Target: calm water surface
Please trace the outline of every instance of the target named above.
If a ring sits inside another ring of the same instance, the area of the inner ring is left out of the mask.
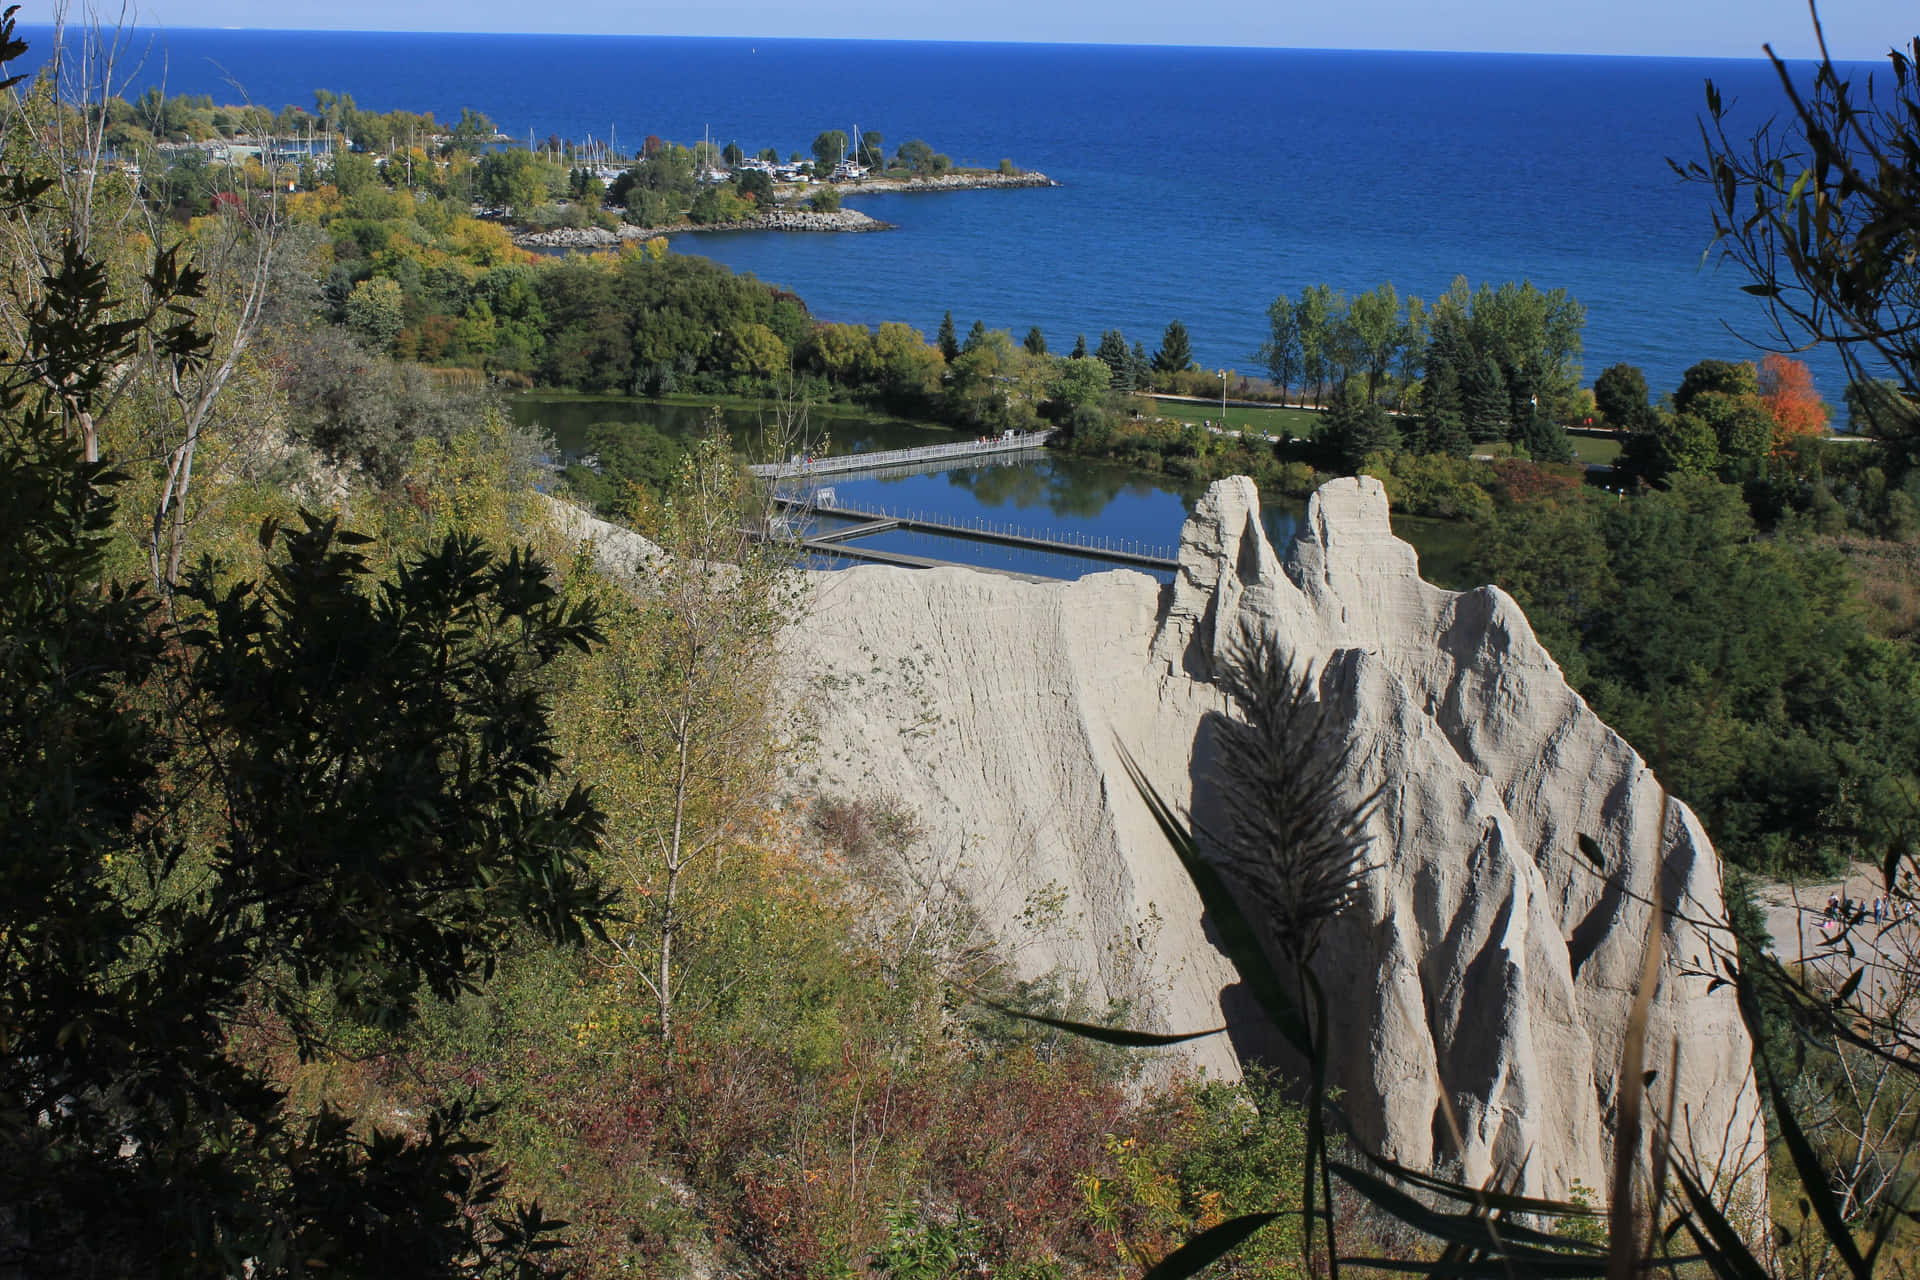
[[[430,109],[444,120],[474,106],[515,137],[716,139],[804,152],[822,128],[880,130],[889,146],[917,136],[960,161],[994,165],[1003,156],[1053,175],[1060,189],[876,197],[849,202],[901,228],[881,235],[709,234],[676,237],[676,250],[704,254],[797,291],[826,320],[909,322],[931,335],[945,310],[1020,334],[1037,324],[1057,349],[1115,326],[1152,348],[1170,319],[1184,320],[1203,366],[1252,369],[1270,299],[1322,280],[1350,293],[1387,281],[1430,299],[1456,276],[1564,287],[1587,306],[1586,376],[1620,360],[1643,366],[1658,392],[1701,357],[1750,358],[1739,336],[1760,330],[1762,310],[1736,273],[1701,265],[1711,237],[1708,192],[1676,181],[1666,159],[1695,157],[1708,76],[1735,102],[1736,133],[1778,111],[1783,99],[1758,45],[1779,31],[1752,30],[1753,60],[1728,60],[1061,45],[203,30],[159,31],[127,96],[165,78],[167,90],[261,103],[312,105],[316,88],[350,92],[365,109]],[[1814,355],[1816,377],[1830,402],[1842,389],[1836,362]]]
[[[1145,554],[1171,557],[1177,553],[1180,530],[1205,488],[1111,464],[1044,452],[917,476],[840,474],[827,478],[839,507],[991,528],[1059,541],[1103,541]],[[564,455],[579,456],[588,426],[602,422],[640,422],[689,442],[700,433],[709,411],[698,405],[613,397],[550,397],[533,394],[514,399],[516,420],[548,429]],[[1074,578],[1117,567],[1110,563],[899,530],[861,540],[861,546],[1051,577]],[[966,438],[965,433],[899,420],[812,411],[811,425],[831,438],[827,454],[859,453],[951,442]],[[1395,531],[1417,548],[1428,580],[1457,587],[1470,533],[1464,526],[1395,516]],[[1305,504],[1285,497],[1264,497],[1262,505],[1265,528],[1276,548],[1291,542]],[[730,432],[751,452],[765,423],[762,410],[735,408],[721,411]]]

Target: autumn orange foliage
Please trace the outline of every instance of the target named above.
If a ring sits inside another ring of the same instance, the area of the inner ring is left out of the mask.
[[[1822,434],[1827,428],[1829,411],[1812,384],[1812,376],[1806,364],[1777,353],[1770,353],[1760,362],[1758,377],[1760,394],[1774,421],[1772,452],[1778,454],[1799,438]]]

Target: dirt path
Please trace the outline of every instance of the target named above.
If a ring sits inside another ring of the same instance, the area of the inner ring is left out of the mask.
[[[1795,885],[1764,883],[1758,893],[1775,954],[1784,964],[1809,963],[1835,984],[1845,981],[1857,967],[1867,969],[1866,986],[1890,989],[1910,986],[1920,969],[1920,912],[1910,919],[1889,917],[1876,923],[1872,909],[1873,899],[1885,893],[1878,870],[1858,863],[1847,877],[1827,882]],[[1864,916],[1845,926],[1827,915],[1830,895],[1866,908]]]

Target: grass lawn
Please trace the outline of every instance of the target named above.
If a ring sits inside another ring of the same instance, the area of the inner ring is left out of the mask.
[[[1617,439],[1609,437],[1592,437],[1569,435],[1569,440],[1579,461],[1589,464],[1614,464],[1622,450],[1622,443]]]
[[[1622,452],[1621,442],[1613,438],[1580,436],[1569,434],[1567,439],[1574,452],[1576,461],[1584,465],[1601,464],[1612,465]],[[1514,446],[1501,442],[1476,443],[1471,449],[1474,454],[1502,458],[1514,456]]]
[[[1224,425],[1231,430],[1249,430],[1284,437],[1312,437],[1321,416],[1316,412],[1294,408],[1266,407],[1252,408],[1230,405],[1225,412]],[[1161,415],[1168,418],[1193,423],[1208,421],[1217,426],[1222,424],[1222,412],[1218,404],[1156,398],[1155,402]]]

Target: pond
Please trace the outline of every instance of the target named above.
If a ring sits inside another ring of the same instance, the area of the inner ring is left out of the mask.
[[[1180,531],[1206,486],[1131,468],[1041,451],[919,474],[850,474],[825,477],[838,507],[1088,545],[1102,545],[1170,559],[1177,554]],[[517,421],[546,429],[565,458],[580,457],[591,425],[607,422],[642,422],[667,435],[690,441],[698,436],[713,409],[699,402],[533,394],[516,397],[511,408]],[[1074,578],[1116,567],[1111,562],[915,531],[895,530],[859,539],[858,546],[1047,577]],[[823,456],[906,448],[970,439],[966,433],[855,410],[813,407],[807,417],[815,453]],[[1470,526],[1395,515],[1394,530],[1416,548],[1427,580],[1458,588],[1470,547]],[[722,405],[717,411],[742,449],[756,453],[775,414],[767,405]],[[1306,507],[1302,500],[1263,494],[1263,519],[1269,538],[1278,549],[1290,542]]]

